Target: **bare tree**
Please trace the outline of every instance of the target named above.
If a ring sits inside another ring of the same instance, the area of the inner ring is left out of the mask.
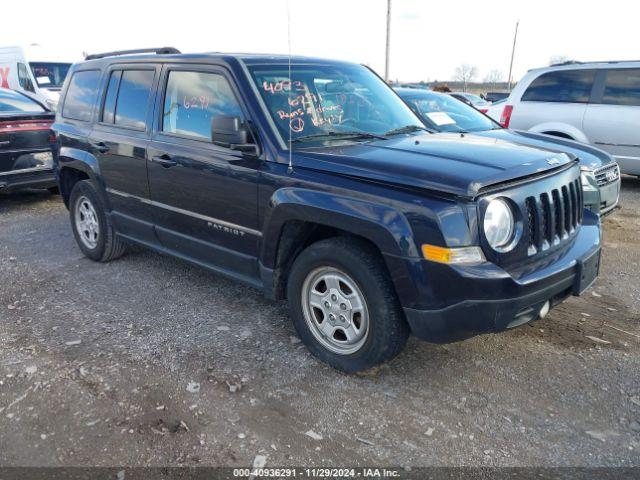
[[[467,64],[462,64],[455,69],[454,78],[456,81],[463,82],[463,91],[466,91],[467,83],[471,82],[477,75],[478,71],[477,67]]]
[[[499,70],[496,69],[489,71],[484,78],[484,82],[490,84],[491,88],[491,90],[495,90],[495,87],[497,83],[504,81],[504,76],[502,72]]]
[[[565,55],[555,55],[549,58],[549,65],[551,65],[563,63],[569,61],[569,57]]]

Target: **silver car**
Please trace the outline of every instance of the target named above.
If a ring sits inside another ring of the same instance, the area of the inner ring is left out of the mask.
[[[586,63],[570,62],[529,71],[516,86],[502,108],[499,120],[502,125],[515,129],[548,134],[591,144],[613,155],[623,173],[640,176],[640,61]],[[497,116],[495,112],[490,111],[488,115]]]
[[[524,131],[519,131],[502,128],[475,109],[444,94],[422,89],[395,88],[398,94],[430,129],[443,132],[472,132],[476,135],[515,143],[556,152],[564,152],[578,157],[580,161],[585,206],[594,212],[603,215],[612,211],[618,204],[620,188],[619,167],[609,154],[591,146],[564,138],[547,136],[542,134]]]

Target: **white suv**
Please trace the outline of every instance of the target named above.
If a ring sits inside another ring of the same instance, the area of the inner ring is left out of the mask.
[[[529,71],[516,86],[504,104],[499,121],[505,127],[559,136],[591,144],[611,154],[615,158],[623,173],[640,175],[640,61],[578,63],[572,62]]]

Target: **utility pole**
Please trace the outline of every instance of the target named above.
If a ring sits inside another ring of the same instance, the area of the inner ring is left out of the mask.
[[[511,90],[512,78],[512,70],[515,52],[517,38],[519,23],[519,19],[516,23],[516,25],[513,43],[511,58],[509,70],[508,83],[508,88],[510,92]]]
[[[391,22],[391,6],[392,0],[387,0],[387,10],[386,33],[386,46],[385,69],[385,81],[389,82],[389,71],[390,49],[390,38],[391,28],[390,30]]]

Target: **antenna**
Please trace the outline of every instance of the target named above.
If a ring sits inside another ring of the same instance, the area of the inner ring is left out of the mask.
[[[519,20],[516,23],[512,50],[509,70],[508,83],[508,88],[510,92],[512,90],[511,86],[512,78],[512,70],[515,53],[517,37],[518,34]]]
[[[289,0],[286,0],[287,18],[287,29],[288,51],[288,68],[289,90],[288,100],[289,118],[289,122],[291,122],[291,97],[292,87],[291,64],[291,41],[290,18],[290,7]],[[289,135],[288,154],[289,155],[288,172],[290,175],[293,171],[292,156],[292,135],[291,124],[288,130]]]

